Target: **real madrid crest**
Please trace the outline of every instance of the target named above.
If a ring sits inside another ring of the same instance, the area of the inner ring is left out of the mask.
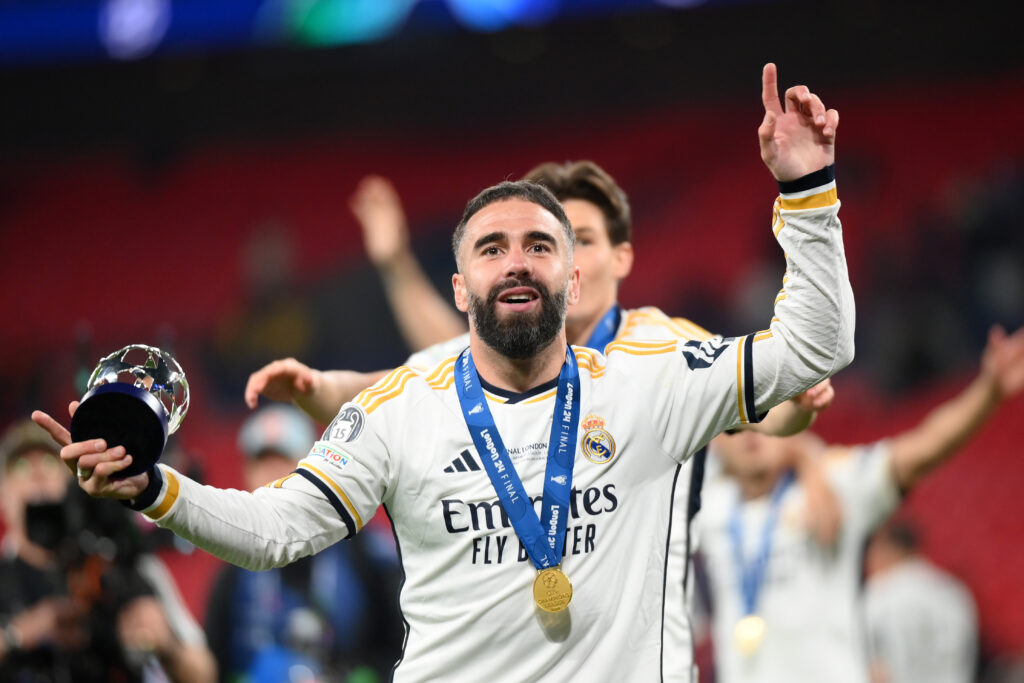
[[[585,457],[590,461],[596,464],[608,464],[616,453],[616,447],[614,439],[606,429],[604,419],[594,414],[590,414],[583,420],[581,425],[584,431],[581,441],[581,449]]]

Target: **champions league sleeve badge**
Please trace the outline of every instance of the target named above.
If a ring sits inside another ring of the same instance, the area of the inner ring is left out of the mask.
[[[359,438],[365,426],[366,415],[362,408],[353,404],[347,404],[337,415],[323,434],[323,440],[337,442],[352,442]]]

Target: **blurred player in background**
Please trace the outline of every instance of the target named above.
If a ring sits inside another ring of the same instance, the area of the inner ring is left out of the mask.
[[[189,613],[167,568],[145,548],[131,515],[116,506],[95,507],[89,498],[80,499],[78,487],[69,487],[70,478],[51,437],[30,420],[12,425],[0,440],[0,501],[6,526],[0,567],[0,681],[100,683],[118,680],[156,682],[208,683],[214,681],[217,670],[201,629]]]
[[[385,680],[401,649],[402,627],[397,601],[400,573],[393,539],[387,526],[372,524],[347,542],[335,544],[318,553],[281,568],[262,572],[248,571],[235,566],[224,567],[211,590],[206,625],[210,645],[220,665],[220,680],[265,683],[293,680],[288,673],[294,666],[308,672],[310,680],[375,682]],[[239,432],[238,445],[244,457],[245,486],[250,491],[290,475],[316,438],[310,419],[291,405],[274,405],[259,410],[248,418]]]
[[[873,536],[865,557],[867,579],[863,599],[871,677],[872,683],[970,683],[975,680],[978,661],[978,620],[976,607],[970,591],[959,579],[931,563],[918,551],[918,533],[908,521],[900,520],[886,525]]]
[[[993,329],[983,354],[979,374],[960,394],[936,408],[916,427],[873,444],[854,446],[827,446],[809,433],[781,440],[750,432],[716,438],[710,449],[723,463],[725,474],[709,478],[704,494],[704,506],[696,524],[711,590],[716,679],[719,683],[793,681],[867,682],[868,670],[860,627],[861,550],[871,534],[898,506],[901,496],[972,437],[1001,404],[1024,389],[1024,328],[1008,337],[1001,329]],[[795,449],[822,457],[842,512],[841,530],[834,544],[822,544],[809,532],[804,490],[787,466]]]

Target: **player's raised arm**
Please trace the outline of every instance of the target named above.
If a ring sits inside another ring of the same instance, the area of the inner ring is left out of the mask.
[[[982,356],[979,374],[961,393],[936,408],[917,426],[892,438],[889,445],[893,476],[901,490],[909,489],[926,474],[945,460],[973,436],[1004,401],[1019,394],[1024,387],[1024,327],[1009,336],[1000,328],[993,328]]]
[[[275,360],[250,375],[245,390],[245,401],[250,409],[256,408],[260,396],[283,402],[293,402],[314,419],[323,424],[329,423],[345,403],[351,400],[361,391],[371,386],[388,374],[389,370],[366,372],[343,370],[320,371],[309,367],[293,358]]]
[[[362,228],[366,252],[376,268],[382,281],[389,304],[402,335],[411,350],[417,351],[463,334],[467,328],[465,320],[437,290],[427,277],[410,246],[405,214],[398,194],[393,185],[386,178],[370,175],[359,183],[350,201],[350,207]]]
[[[804,86],[789,87],[783,100],[779,100],[776,67],[768,63],[762,73],[762,99],[766,115],[758,131],[762,159],[780,185],[773,213],[773,232],[785,254],[787,266],[783,287],[776,299],[775,314],[768,329],[749,336],[746,341],[751,348],[750,368],[754,385],[750,411],[758,414],[814,386],[853,360],[854,304],[845,261],[834,172],[835,146],[838,112],[826,108],[819,97]]]
[[[664,452],[690,454],[723,431],[757,422],[771,409],[825,381],[852,361],[855,319],[853,296],[847,272],[833,166],[837,114],[828,112],[819,98],[804,87],[790,88],[785,105],[772,93],[776,85],[774,65],[768,65],[763,72],[762,94],[766,114],[759,131],[763,159],[780,186],[774,207],[772,230],[786,258],[786,273],[768,328],[738,338],[681,341],[680,382],[664,382],[660,376],[650,378],[659,400],[652,402],[652,418],[662,431]],[[800,424],[776,424],[768,434],[791,434],[806,426],[810,413],[802,408]],[[640,353],[625,341],[605,347],[610,360],[617,351]],[[811,391],[810,406],[830,401],[831,390]],[[684,406],[695,401],[705,408],[695,414]]]

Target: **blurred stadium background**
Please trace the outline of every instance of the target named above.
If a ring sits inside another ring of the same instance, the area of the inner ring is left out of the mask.
[[[727,334],[763,327],[783,269],[768,230],[775,185],[757,155],[760,67],[768,60],[779,64],[781,87],[807,82],[841,113],[838,174],[851,275],[858,300],[858,359],[834,381],[839,397],[817,427],[829,439],[863,443],[910,425],[972,376],[990,323],[1013,329],[1024,323],[1024,59],[1018,26],[994,3],[564,0],[7,0],[0,5],[0,305],[6,323],[0,338],[0,428],[40,407],[61,415],[98,358],[130,342],[172,348],[192,379],[194,405],[177,441],[184,457],[210,484],[240,485],[240,458],[234,445],[246,375],[271,359],[291,354],[315,366],[373,370],[398,364],[407,356],[346,203],[364,173],[390,176],[406,203],[415,246],[438,286],[448,291],[452,262],[446,241],[466,199],[487,184],[519,175],[539,161],[592,158],[611,172],[630,195],[635,211],[637,266],[621,295],[625,306],[653,304]],[[988,659],[1024,655],[1024,459],[1024,402],[1011,402],[966,450],[907,498],[904,513],[924,527],[926,553],[969,583],[981,610],[983,651]],[[201,619],[214,561],[201,553],[172,560],[192,607]]]

